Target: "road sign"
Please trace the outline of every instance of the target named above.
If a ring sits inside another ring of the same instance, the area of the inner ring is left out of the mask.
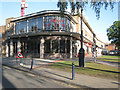
[[[16,57],[17,58],[24,58],[24,57],[19,51]]]

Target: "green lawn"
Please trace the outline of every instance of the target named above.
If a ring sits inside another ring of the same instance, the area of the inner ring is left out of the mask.
[[[114,79],[117,80],[118,78],[118,68],[112,67],[106,65],[94,63],[86,62],[85,67],[86,68],[82,68],[78,66],[78,61],[74,61],[75,65],[75,73],[79,73],[93,76],[101,77],[110,79]],[[58,69],[70,72],[72,71],[72,61],[63,61],[59,62],[49,65],[50,68]]]
[[[116,63],[120,62],[119,58],[120,60],[120,56],[112,56],[104,55],[102,56],[97,58],[97,60],[105,61],[114,62],[118,62]]]
[[[109,58],[110,59],[111,58],[116,59],[120,58],[120,56],[112,56],[106,55],[102,55],[101,58]]]

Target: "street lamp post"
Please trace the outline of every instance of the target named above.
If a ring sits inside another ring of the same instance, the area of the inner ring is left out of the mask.
[[[80,35],[81,41],[81,47],[79,51],[79,65],[80,67],[84,67],[85,61],[84,63],[85,52],[83,48],[83,34],[82,23],[83,19],[82,15],[83,9],[81,9],[81,37]]]
[[[94,42],[93,50],[94,62],[96,62],[96,45],[95,34],[93,34],[93,44]]]

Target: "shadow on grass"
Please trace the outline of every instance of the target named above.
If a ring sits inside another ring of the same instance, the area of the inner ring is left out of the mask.
[[[110,63],[113,64],[111,63],[116,64],[120,64],[120,62],[115,62],[111,61],[99,60],[97,61],[107,62],[105,63]]]
[[[60,75],[52,72],[46,71],[45,71],[45,72],[58,76],[68,79],[72,80],[73,79],[62,75]]]
[[[61,62],[58,63],[54,65],[54,64],[50,66],[56,66],[57,67],[58,66],[66,68],[71,68],[72,70],[71,66],[72,68],[72,65],[64,63],[59,63]],[[98,69],[89,67],[83,67],[85,68],[93,70],[101,71],[106,72],[116,73],[119,74],[120,72],[113,71],[107,70]],[[77,66],[79,65],[75,65],[76,68],[84,68],[82,67]]]
[[[120,72],[113,71],[105,70],[97,69],[88,67],[84,67],[86,68],[94,70],[102,71],[107,72],[116,73],[120,73]]]

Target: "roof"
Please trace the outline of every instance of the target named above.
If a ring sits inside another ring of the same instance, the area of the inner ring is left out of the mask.
[[[11,22],[20,21],[18,20],[26,19],[32,17],[39,16],[39,15],[52,14],[60,14],[62,12],[59,10],[43,10],[45,11],[41,11],[33,13],[27,15],[21,16],[11,20]],[[66,11],[63,13],[68,16],[70,18],[77,23],[79,22],[72,16],[72,14]]]

